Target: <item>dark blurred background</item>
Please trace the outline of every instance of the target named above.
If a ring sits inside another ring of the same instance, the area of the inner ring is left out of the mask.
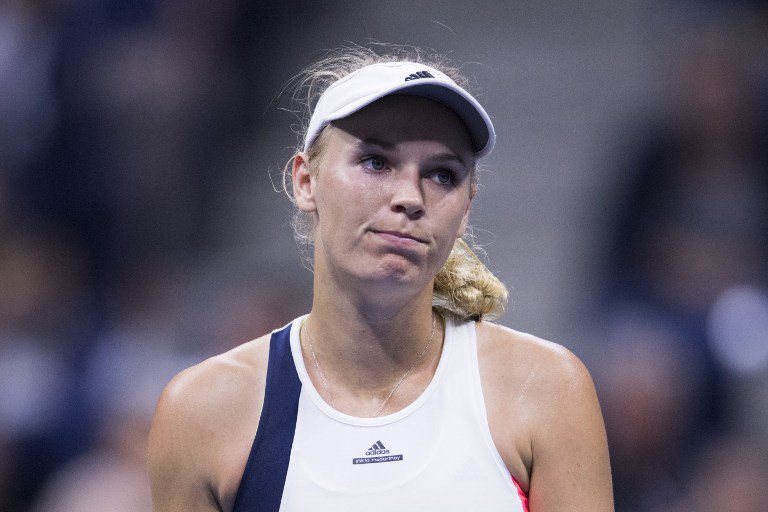
[[[496,150],[485,162],[472,222],[492,268],[510,288],[512,300],[503,323],[567,345],[588,364],[598,387],[609,432],[618,511],[766,512],[768,502],[768,6],[759,1],[672,1],[490,2],[150,0],[6,0],[0,3],[0,511],[150,511],[149,490],[144,470],[147,428],[161,388],[176,371],[285,324],[311,306],[311,278],[292,239],[290,203],[274,190],[273,179],[296,143],[295,118],[283,86],[305,66],[344,42],[406,43],[448,53],[477,83],[475,91],[493,117],[499,136]]]

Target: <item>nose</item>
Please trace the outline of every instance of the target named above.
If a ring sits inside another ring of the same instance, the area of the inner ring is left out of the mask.
[[[394,184],[394,189],[391,198],[391,206],[392,210],[399,213],[403,213],[410,219],[418,219],[424,214],[425,208],[423,192],[420,177],[418,172],[401,172],[399,177]]]

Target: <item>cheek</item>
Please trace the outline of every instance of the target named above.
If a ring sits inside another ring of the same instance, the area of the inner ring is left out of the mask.
[[[471,205],[471,200],[468,194],[463,192],[460,192],[446,209],[446,218],[450,219],[449,221],[454,238],[460,236],[465,217]]]
[[[319,227],[330,237],[339,236],[348,231],[368,218],[384,194],[380,187],[376,187],[372,184],[360,179],[355,179],[352,173],[341,170],[329,170],[318,184],[316,200]]]
[[[319,203],[326,209],[345,211],[354,210],[369,210],[383,201],[391,192],[391,184],[386,180],[377,179],[373,176],[357,173],[353,170],[342,169],[338,170],[331,170],[325,175],[326,179],[319,183],[318,194]]]
[[[457,201],[457,204],[453,205],[444,212],[444,229],[440,230],[440,238],[439,243],[440,247],[441,257],[447,257],[457,238],[461,236],[462,227],[465,212],[469,205],[468,201]]]

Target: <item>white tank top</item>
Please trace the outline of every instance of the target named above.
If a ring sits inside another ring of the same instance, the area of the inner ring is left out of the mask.
[[[358,418],[336,411],[321,398],[308,376],[301,353],[299,333],[304,316],[292,322],[290,335],[291,353],[301,384],[295,432],[280,507],[280,512],[305,512],[311,510],[356,511],[484,511],[527,512],[527,499],[505,466],[491,438],[480,382],[474,322],[459,323],[446,318],[445,342],[435,375],[425,390],[414,402],[394,414],[375,418]]]

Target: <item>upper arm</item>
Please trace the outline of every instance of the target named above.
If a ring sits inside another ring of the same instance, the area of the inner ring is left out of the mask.
[[[539,406],[535,422],[531,430],[531,471],[529,495],[530,508],[534,512],[585,510],[600,512],[610,512],[614,511],[608,451],[604,424],[592,379],[581,361],[565,349],[560,348],[553,351],[541,377],[538,398]]]
[[[265,336],[186,370],[172,379],[163,392],[158,403],[150,433],[148,466],[155,512],[198,511],[228,511],[232,508],[256,431],[263,401],[268,356],[269,336]]]
[[[220,511],[212,492],[208,475],[209,465],[206,460],[207,454],[205,441],[207,425],[204,411],[197,410],[193,394],[198,385],[188,369],[174,378],[165,388],[158,403],[150,432],[149,442],[148,466],[152,492],[153,510],[157,512],[196,511]]]

